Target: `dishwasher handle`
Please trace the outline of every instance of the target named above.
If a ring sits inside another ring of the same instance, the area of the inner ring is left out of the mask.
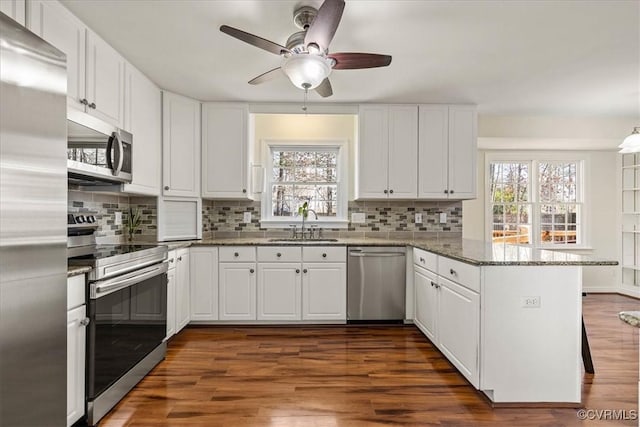
[[[405,257],[405,253],[401,252],[366,252],[354,251],[350,251],[348,256],[359,257]]]

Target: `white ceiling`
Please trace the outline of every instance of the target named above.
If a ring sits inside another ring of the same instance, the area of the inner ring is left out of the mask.
[[[391,54],[394,60],[388,68],[334,71],[330,76],[335,94],[324,101],[314,92],[309,99],[314,102],[475,103],[483,114],[508,114],[640,117],[640,0],[496,1],[347,0],[340,26],[330,47],[330,52],[355,51]],[[320,5],[321,1],[232,0],[228,1],[62,0],[64,4],[162,88],[205,101],[230,100],[278,102],[300,102],[304,94],[289,83],[286,77],[257,86],[247,84],[248,80],[280,64],[280,58],[221,33],[218,28],[225,23],[281,44],[297,29],[292,22],[293,9],[300,4]]]

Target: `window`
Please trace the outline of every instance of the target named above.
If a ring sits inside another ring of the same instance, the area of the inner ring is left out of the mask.
[[[489,197],[491,238],[494,243],[532,244],[537,246],[556,247],[564,247],[584,245],[584,238],[582,213],[583,209],[582,160],[546,159],[541,158],[537,160],[491,160],[488,164]]]
[[[334,145],[304,145],[300,146],[284,145],[268,145],[267,178],[268,184],[265,196],[265,206],[263,210],[263,222],[270,222],[270,226],[280,224],[296,223],[301,220],[297,216],[298,208],[307,202],[310,208],[316,214],[311,213],[309,219],[318,223],[336,226],[336,222],[346,221],[346,186],[341,176],[343,158],[342,147]]]

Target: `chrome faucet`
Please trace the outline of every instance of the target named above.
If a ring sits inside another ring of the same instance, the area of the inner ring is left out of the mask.
[[[307,215],[303,213],[297,215],[303,216],[302,217],[301,238],[303,240],[305,240],[305,228],[306,216],[307,216],[309,212],[313,213],[314,217],[317,222],[318,217],[316,212],[312,209],[305,209]],[[310,238],[314,238],[312,234],[313,230],[311,230]]]

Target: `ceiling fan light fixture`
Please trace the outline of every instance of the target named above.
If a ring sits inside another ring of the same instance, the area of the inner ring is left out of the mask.
[[[328,77],[331,72],[331,63],[328,59],[318,55],[302,54],[297,54],[284,58],[281,68],[290,80],[293,85],[301,89],[315,89]]]
[[[630,135],[626,137],[622,143],[617,148],[621,148],[620,153],[629,153],[640,152],[640,127],[634,127],[634,129]]]

